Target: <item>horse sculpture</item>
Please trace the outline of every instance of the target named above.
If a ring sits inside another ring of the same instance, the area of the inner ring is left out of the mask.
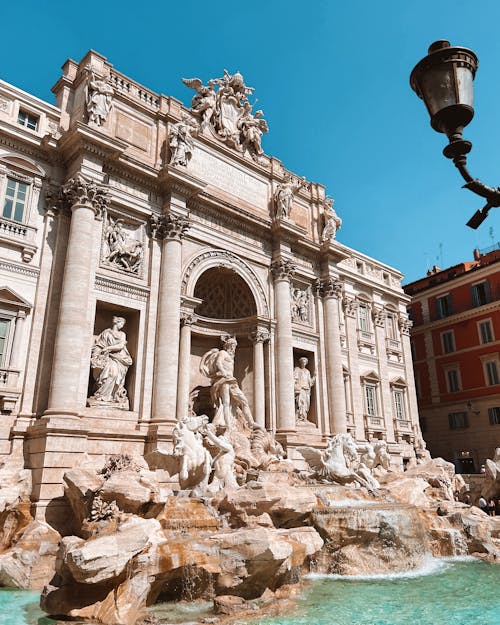
[[[359,460],[359,456],[356,443],[350,434],[337,434],[330,439],[323,453],[311,447],[298,447],[298,449],[319,478],[327,482],[335,482],[343,485],[354,482],[359,484],[371,492],[380,487],[365,465],[354,469],[352,465]]]

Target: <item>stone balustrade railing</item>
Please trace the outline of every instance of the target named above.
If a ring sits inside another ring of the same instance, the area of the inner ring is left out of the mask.
[[[127,78],[115,70],[111,70],[110,75],[110,82],[114,89],[115,89],[119,92],[130,96],[156,111],[159,106],[159,96],[155,93],[146,89],[141,85]]]

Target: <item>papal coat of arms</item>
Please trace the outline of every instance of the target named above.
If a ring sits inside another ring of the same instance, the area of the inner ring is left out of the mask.
[[[232,75],[224,69],[224,77],[209,80],[205,86],[199,78],[183,79],[184,84],[196,91],[191,104],[191,112],[200,117],[200,128],[202,132],[208,128],[212,129],[218,137],[229,145],[243,152],[248,151],[256,161],[263,152],[261,144],[262,135],[268,132],[268,127],[261,110],[252,113],[253,106],[247,97],[253,93],[254,89],[246,86],[242,75],[238,72]]]

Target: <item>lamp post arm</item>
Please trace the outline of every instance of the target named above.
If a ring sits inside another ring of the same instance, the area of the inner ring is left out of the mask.
[[[492,207],[500,207],[500,187],[494,188],[487,186],[478,179],[474,179],[469,172],[466,165],[466,154],[461,154],[452,159],[455,165],[466,183],[462,186],[487,200],[487,202],[483,208],[479,209],[467,223],[468,226],[475,229],[486,219],[489,211]]]

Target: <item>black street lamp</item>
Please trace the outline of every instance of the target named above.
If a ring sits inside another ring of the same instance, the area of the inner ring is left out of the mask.
[[[478,65],[478,59],[473,51],[462,47],[451,47],[448,41],[440,40],[429,46],[428,55],[415,66],[410,76],[410,86],[424,102],[431,118],[431,126],[438,132],[446,133],[450,143],[444,148],[443,155],[452,160],[466,182],[464,187],[486,199],[486,205],[477,211],[466,224],[475,230],[486,218],[491,207],[500,207],[500,187],[492,188],[485,185],[479,180],[472,177],[466,168],[467,156],[473,145],[462,137],[463,129],[472,119],[474,114],[473,103],[473,82]]]

